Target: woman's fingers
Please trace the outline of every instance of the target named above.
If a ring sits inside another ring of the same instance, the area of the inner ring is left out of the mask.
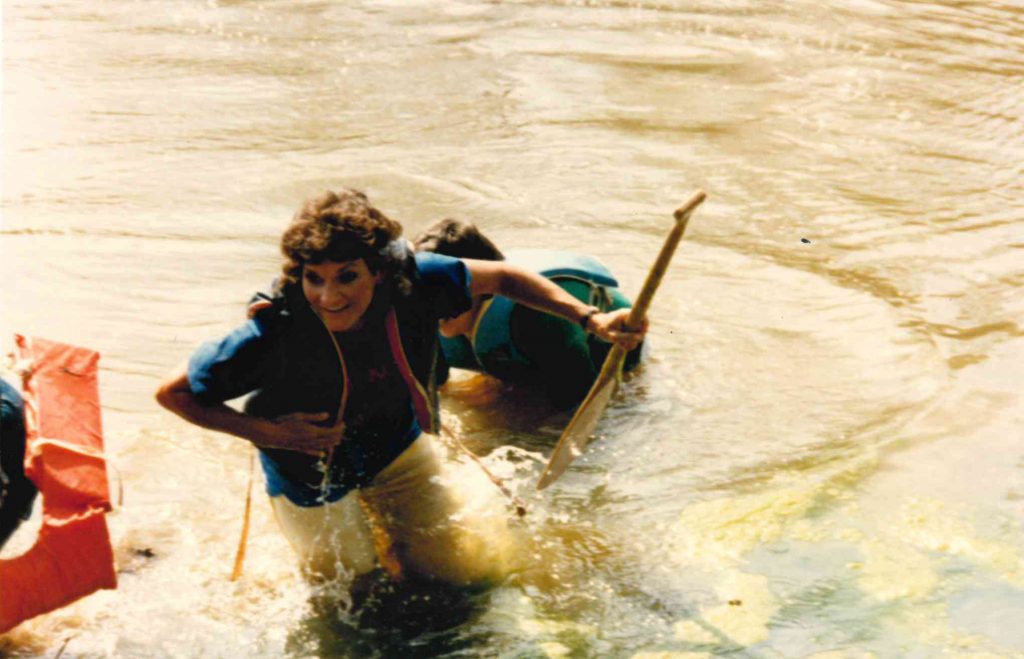
[[[627,351],[632,350],[639,346],[643,339],[643,335],[638,333],[628,332],[612,331],[609,332],[607,341],[622,345]]]
[[[260,299],[250,304],[247,309],[247,318],[251,320],[261,311],[272,306],[272,303],[268,300],[264,300]]]
[[[321,424],[330,417],[330,413],[311,413],[297,412],[278,417],[275,421],[277,440],[277,445],[283,448],[312,455],[318,455],[323,451],[335,446],[341,441],[344,428],[344,424],[340,420],[328,427]]]
[[[603,340],[620,344],[629,351],[635,348],[642,342],[649,325],[646,317],[640,322],[640,326],[634,329],[626,326],[629,315],[629,309],[621,309],[613,311],[594,315],[593,326],[596,334]]]

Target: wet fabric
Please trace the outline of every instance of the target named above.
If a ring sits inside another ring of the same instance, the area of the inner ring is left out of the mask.
[[[366,486],[332,503],[313,508],[296,506],[283,497],[271,498],[271,504],[278,522],[300,559],[300,564],[307,576],[315,580],[353,577],[370,571],[382,562],[393,578],[428,578],[459,585],[501,581],[513,567],[515,547],[504,515],[481,516],[468,510],[463,496],[444,482],[444,469],[433,435],[424,434]]]
[[[97,375],[99,355],[93,351],[54,342],[15,336],[19,359],[30,364],[32,370],[25,383],[26,475],[36,484],[42,496],[43,521],[36,543],[24,554],[0,563],[0,633],[32,617],[57,609],[101,588],[115,588],[117,583],[105,514],[111,508],[103,445]]]
[[[587,394],[597,377],[612,346],[593,335],[585,333],[578,325],[557,317],[520,305],[515,305],[508,320],[512,344],[517,347],[528,367],[519,369],[511,379],[541,387],[553,405],[564,408],[578,404]],[[629,308],[631,302],[618,290],[601,288],[588,302],[606,311]],[[558,279],[554,281],[579,299],[586,301],[587,287],[583,282]],[[626,373],[636,367],[640,360],[642,347],[638,347],[627,354],[623,369]]]
[[[270,501],[274,515],[282,532],[298,556],[300,567],[307,578],[314,580],[333,580],[343,576],[350,578],[371,572],[378,565],[371,530],[360,502],[358,492],[352,491],[335,501],[314,507],[298,506],[284,496],[271,496]]]

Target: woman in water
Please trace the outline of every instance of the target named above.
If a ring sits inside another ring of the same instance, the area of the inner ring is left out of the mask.
[[[503,577],[506,559],[499,542],[492,542],[460,512],[460,503],[441,477],[441,463],[431,434],[439,428],[435,370],[438,360],[437,322],[464,314],[479,295],[500,295],[577,323],[600,338],[634,348],[643,334],[625,330],[626,310],[604,313],[581,302],[542,277],[500,261],[464,260],[432,253],[413,254],[400,235],[403,227],[373,207],[363,193],[344,189],[306,201],[282,235],[283,272],[270,294],[257,296],[249,321],[218,341],[205,344],[194,353],[186,369],[163,384],[156,395],[161,405],[196,425],[236,436],[257,446],[275,516],[298,553],[305,572],[315,578],[353,577],[381,566],[394,576],[410,576],[465,584]],[[226,401],[249,395],[242,413],[228,406]]]

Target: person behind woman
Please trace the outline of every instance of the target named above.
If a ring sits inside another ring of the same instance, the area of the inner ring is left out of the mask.
[[[194,424],[241,438],[257,446],[275,516],[297,552],[307,576],[326,579],[369,572],[378,564],[395,576],[413,576],[464,585],[503,577],[510,551],[458,513],[460,502],[441,478],[441,463],[431,433],[437,430],[436,368],[438,322],[467,312],[475,296],[500,294],[576,322],[585,318],[599,336],[634,347],[643,334],[624,330],[624,313],[598,313],[541,277],[501,262],[463,260],[436,254],[414,254],[401,236],[402,226],[373,207],[362,192],[344,189],[307,200],[282,235],[283,272],[270,294],[260,296],[249,321],[220,340],[203,345],[193,355],[186,369],[166,381],[157,392],[158,403]],[[224,403],[249,394],[242,413]]]
[[[497,297],[478,294],[469,310],[458,317],[440,322],[441,344],[446,365],[485,373],[507,382],[525,384],[539,388],[550,402],[560,409],[580,404],[595,380],[610,349],[610,344],[590,334],[590,316],[578,323]],[[515,263],[539,273],[584,303],[595,305],[594,310],[612,310],[625,315],[632,304],[618,289],[618,283],[604,265],[592,257],[561,250],[536,249],[511,251],[508,259],[474,224],[454,219],[443,219],[427,227],[414,241],[416,252],[428,252],[455,257]],[[638,346],[627,355],[624,368],[628,372],[639,363],[642,349]]]

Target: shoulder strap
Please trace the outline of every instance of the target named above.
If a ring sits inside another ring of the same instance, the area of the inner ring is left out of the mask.
[[[392,355],[402,377],[405,382],[410,393],[417,418],[422,428],[430,432],[437,432],[440,426],[435,416],[436,411],[431,404],[431,397],[428,391],[416,377],[408,360],[403,347],[396,314],[393,307],[388,311],[385,321],[387,336]]]

